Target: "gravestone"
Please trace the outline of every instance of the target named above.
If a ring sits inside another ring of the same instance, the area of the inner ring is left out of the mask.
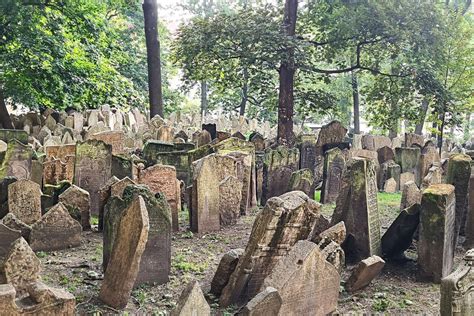
[[[121,215],[117,228],[117,238],[114,243],[111,253],[111,257],[105,272],[99,295],[99,299],[108,305],[116,309],[122,309],[126,306],[137,277],[139,272],[140,263],[148,238],[149,224],[147,210],[145,202],[141,196],[134,196],[131,202]]]
[[[256,217],[247,246],[228,282],[222,292],[220,299],[220,306],[226,307],[232,304],[245,303],[256,295],[262,286],[264,279],[270,274],[280,258],[286,255],[297,241],[307,239],[319,217],[320,205],[300,191],[294,191],[269,199],[262,211]]]
[[[392,148],[388,146],[383,146],[385,147],[382,147],[377,150],[378,160],[379,164],[382,164],[388,161],[393,161],[395,158],[395,154]]]
[[[334,266],[326,261],[317,244],[304,240],[299,240],[291,249],[285,257],[281,258],[263,282],[262,289],[269,287],[275,288],[280,295],[282,302],[278,315],[326,315],[336,310],[339,295],[340,277],[338,272]]]
[[[377,277],[380,273],[385,265],[385,261],[381,258],[375,255],[361,261],[356,267],[349,278],[346,283],[346,288],[348,292],[354,292],[363,288],[369,285],[371,281]]]
[[[24,294],[27,290],[29,284],[39,280],[41,268],[41,263],[24,238],[20,237],[12,243],[8,252],[0,265],[0,283],[8,283],[13,285],[18,294]]]
[[[22,179],[10,184],[8,187],[8,196],[9,212],[13,214],[22,221],[27,224],[32,224],[39,220],[41,216],[41,190],[38,184],[29,180]]]
[[[246,306],[236,315],[241,316],[274,316],[279,314],[280,308],[282,304],[282,300],[277,290],[271,287],[267,287],[248,302]]]
[[[102,141],[106,144],[110,145],[112,149],[112,154],[116,155],[123,154],[124,152],[124,133],[121,131],[106,131],[102,132],[96,133],[90,136],[89,139],[92,140],[92,139]]]
[[[8,212],[8,186],[12,183],[16,182],[18,180],[14,177],[6,177],[2,179],[0,179],[0,218],[4,217]]]
[[[397,189],[397,183],[394,178],[390,178],[386,180],[384,185],[383,187],[383,191],[387,193],[395,193],[397,192],[396,187]]]
[[[207,131],[210,135],[212,140],[216,138],[217,138],[217,133],[216,124],[210,123],[208,124],[202,124],[202,130],[203,130]]]
[[[52,158],[48,160],[43,163],[43,184],[56,185],[63,181],[73,182],[74,176],[74,172],[75,156],[68,156],[63,160]]]
[[[108,179],[106,183],[100,188],[98,192],[99,198],[99,204],[98,225],[98,230],[101,231],[103,230],[104,214],[104,209],[106,204],[111,196],[111,186],[119,181],[119,179],[114,176],[112,176],[112,177]],[[121,194],[118,196],[121,197]]]
[[[323,176],[323,182],[321,190],[321,203],[326,204],[335,202],[340,191],[341,187],[342,179],[346,164],[346,160],[342,151],[338,148],[334,148],[326,152],[325,156]]]
[[[59,200],[67,209],[70,215],[76,220],[80,222],[83,230],[88,230],[91,228],[90,221],[90,196],[88,192],[74,185],[72,185],[62,193],[59,196]]]
[[[420,148],[414,148],[400,147],[395,149],[395,162],[400,165],[401,169],[401,173],[405,173],[408,172],[414,174],[416,185],[420,185],[421,181],[421,177],[419,167],[420,156],[421,152]]]
[[[342,221],[332,226],[318,234],[311,239],[311,241],[319,245],[322,240],[324,244],[325,244],[329,243],[327,242],[333,241],[340,245],[345,241],[346,237],[346,228],[344,222],[343,223]]]
[[[474,172],[472,172],[470,177],[469,188],[469,193],[468,212],[466,218],[466,239],[463,247],[467,249],[474,248]]]
[[[289,184],[288,191],[302,191],[307,195],[313,197],[315,189],[314,186],[314,182],[313,175],[310,169],[299,169],[301,170],[294,171],[291,176]]]
[[[375,163],[373,160],[355,157],[348,162],[343,178],[340,193],[336,201],[336,207],[331,222],[332,225],[344,220],[347,230],[347,239],[343,246],[344,251],[348,257],[356,261],[374,255],[379,255],[381,252],[380,237],[380,220],[378,208]]]
[[[224,254],[221,259],[218,266],[213,278],[211,282],[211,287],[210,291],[214,296],[219,297],[221,293],[223,288],[225,287],[229,280],[230,276],[235,269],[240,258],[244,252],[244,250],[239,248],[240,249],[233,249]]]
[[[431,167],[435,165],[439,167],[440,161],[440,156],[438,150],[435,145],[431,142],[427,142],[427,144],[422,148],[420,156],[420,161],[419,165],[420,171],[420,176],[422,180],[428,173]]]
[[[322,155],[324,154],[323,150],[323,146],[330,144],[343,142],[345,136],[348,130],[339,122],[337,121],[333,121],[321,127],[316,144],[316,148],[315,155]]]
[[[13,230],[16,231],[20,231],[22,237],[27,241],[29,241],[29,237],[31,232],[31,226],[26,224],[18,219],[16,216],[11,213],[8,213],[2,220],[3,225],[4,225]],[[6,245],[9,241],[5,242],[6,238],[4,235],[3,240],[3,241]],[[15,232],[14,236],[17,236],[16,232]],[[0,253],[0,257],[2,256]],[[1,254],[1,249],[0,252]]]
[[[424,191],[421,205],[419,239],[417,247],[418,255],[419,275],[422,279],[437,283],[440,283],[441,279],[451,273],[452,265],[453,267],[454,249],[455,211],[455,197],[454,186],[447,184],[438,184],[431,186]]]
[[[237,219],[240,215],[240,202],[242,198],[242,181],[236,177],[231,175],[223,179],[219,184],[219,207],[220,225],[225,226],[231,225],[236,223]]]
[[[197,316],[211,316],[210,307],[206,300],[199,284],[196,280],[188,284],[181,294],[178,300],[177,305],[171,312],[170,316],[186,316],[190,315]]]
[[[0,140],[6,143],[10,143],[15,140],[23,144],[28,144],[28,134],[24,131],[20,130],[8,129],[0,129]]]
[[[175,131],[174,130],[171,126],[163,125],[159,127],[158,127],[156,131],[156,139],[160,141],[171,143],[173,142],[174,135]]]
[[[111,172],[112,150],[111,146],[99,140],[87,140],[87,141],[77,143],[76,150],[76,155],[74,179],[74,184],[89,192],[91,205],[91,214],[95,215],[99,214],[100,203],[98,190],[111,178]]]
[[[421,135],[416,134],[412,133],[405,133],[405,147],[412,147],[417,146],[421,148],[424,146],[424,137]]]
[[[402,189],[402,193],[400,205],[400,209],[401,211],[410,207],[415,204],[420,204],[421,202],[422,197],[422,193],[418,188],[416,184],[412,181],[410,181],[405,183]]]
[[[412,182],[414,182],[416,186],[417,185],[415,175],[411,172],[404,172],[400,174],[400,188],[403,189],[407,183]]]
[[[3,160],[0,166],[0,179],[6,177],[15,177],[18,179],[30,179],[31,175],[33,151],[31,147],[27,145],[21,143],[16,140],[11,140],[8,144]]]
[[[117,177],[118,179],[122,179],[126,177],[133,178],[134,176],[134,168],[137,168],[136,167],[133,162],[132,158],[125,155],[112,155],[111,175]]]
[[[263,152],[265,149],[265,140],[263,136],[259,133],[258,132],[254,132],[250,135],[249,139],[251,143],[252,142],[254,144],[256,153],[257,152]]]
[[[297,141],[298,147],[300,154],[300,160],[299,165],[300,163],[299,169],[309,169],[313,172],[316,165],[316,136],[312,134],[304,134],[300,136]]]
[[[471,159],[468,155],[462,154],[455,154],[450,157],[448,165],[448,169],[446,179],[446,183],[452,184],[455,188],[455,210],[456,208],[455,217],[454,244],[456,248],[459,233],[464,236],[468,202],[469,181],[471,173]]]
[[[46,160],[58,159],[64,162],[68,156],[75,156],[76,146],[75,144],[72,145],[48,146],[45,147]]]
[[[81,242],[81,234],[82,228],[80,223],[72,218],[66,208],[61,202],[48,210],[41,218],[41,219],[32,225],[32,229],[30,235],[30,246],[35,251],[50,251],[66,249],[80,246]]]
[[[421,186],[421,189],[425,189],[429,187],[430,185],[434,184],[438,184],[442,183],[442,171],[440,167],[438,166],[432,166],[428,171],[427,175],[423,178]]]
[[[465,255],[459,267],[451,274],[442,279],[441,284],[441,290],[440,311],[441,315],[451,315],[468,316],[474,314],[474,294],[473,290],[474,270],[474,249],[470,249]]]
[[[21,232],[18,230],[13,229],[4,224],[5,223],[0,222],[0,265],[4,258],[8,253],[9,250],[11,246],[14,241],[21,237]]]

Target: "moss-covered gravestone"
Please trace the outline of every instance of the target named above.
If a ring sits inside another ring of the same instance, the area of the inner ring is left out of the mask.
[[[14,140],[15,140],[23,144],[28,144],[28,134],[27,132],[22,130],[4,129],[0,129],[0,140],[5,141],[3,142],[9,143]]]
[[[342,179],[346,164],[346,160],[344,155],[339,148],[334,148],[327,151],[325,155],[323,177],[323,182],[321,190],[321,203],[325,204],[335,202],[340,191],[342,183]]]
[[[289,182],[288,191],[301,191],[310,196],[314,196],[314,190],[315,192],[314,183],[314,179],[311,170],[307,169],[301,169],[293,172]]]
[[[20,142],[14,139],[9,142],[2,162],[0,166],[0,179],[5,177],[12,176],[18,179],[30,179],[31,175],[33,151],[31,147]]]
[[[450,273],[453,265],[454,249],[453,244],[455,225],[455,199],[454,186],[447,184],[437,184],[429,187],[423,193],[420,216],[420,228],[419,241],[417,246],[418,254],[419,275],[422,279],[440,283],[441,279]]]

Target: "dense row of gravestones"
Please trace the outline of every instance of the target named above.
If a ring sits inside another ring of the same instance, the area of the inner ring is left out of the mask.
[[[273,141],[274,129],[242,118],[200,125],[195,118],[173,116],[166,120],[156,117],[148,121],[138,110],[125,113],[105,108],[84,113],[29,113],[14,118],[16,130],[0,130],[0,302],[0,309],[10,315],[33,313],[58,314],[74,314],[75,298],[65,291],[51,288],[40,282],[41,265],[34,252],[59,250],[80,246],[82,239],[81,232],[91,229],[91,215],[98,218],[97,230],[103,234],[103,263],[104,279],[98,297],[116,310],[124,308],[134,287],[144,283],[162,284],[168,282],[171,259],[171,235],[186,226],[195,233],[208,233],[236,223],[238,218],[263,207],[257,214],[246,248],[233,250],[223,255],[212,281],[210,291],[223,308],[233,305],[241,315],[323,315],[336,311],[341,279],[346,261],[358,263],[345,285],[348,292],[355,292],[365,287],[381,272],[386,260],[406,261],[404,253],[417,238],[418,270],[420,279],[441,284],[441,315],[473,315],[474,251],[469,249],[457,270],[452,270],[455,247],[474,248],[474,176],[470,143],[462,149],[446,142],[440,152],[433,142],[415,134],[406,134],[404,139],[370,135],[349,135],[341,123],[333,122],[310,134],[301,134],[293,147],[277,146]],[[191,282],[183,292],[172,315],[205,315],[211,313],[198,282]],[[377,191],[402,192],[400,213],[382,236],[377,198]],[[336,203],[331,219],[321,215],[321,203]],[[189,223],[179,223],[179,213],[185,206],[189,211]],[[321,191],[320,201],[314,201],[316,189]]]

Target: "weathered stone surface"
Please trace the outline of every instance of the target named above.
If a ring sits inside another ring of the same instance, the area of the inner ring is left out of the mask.
[[[386,180],[383,189],[383,191],[387,193],[395,193],[397,192],[396,187],[397,189],[397,183],[394,178],[390,178]]]
[[[9,211],[8,208],[8,186],[12,183],[16,182],[18,180],[14,177],[6,177],[2,179],[0,179],[0,218],[4,217]]]
[[[402,189],[402,192],[400,208],[401,211],[410,207],[415,204],[420,204],[421,202],[422,197],[422,193],[418,188],[414,181],[409,181],[404,184],[404,185]]]
[[[271,271],[281,257],[287,254],[290,249],[298,240],[307,239],[319,217],[319,204],[307,197],[303,192],[293,191],[270,199],[255,220],[249,241],[244,253],[238,263],[227,284],[223,290],[220,299],[221,306],[228,306],[235,303],[245,303],[257,294],[262,285],[265,278]]]
[[[420,159],[421,149],[417,147],[413,148],[400,147],[395,149],[395,162],[400,165],[402,174],[406,172],[414,173],[415,181],[419,186],[421,182],[421,177],[419,167],[419,163]]]
[[[109,263],[105,272],[104,279],[100,290],[99,297],[104,303],[117,309],[122,309],[126,306],[139,271],[140,263],[148,238],[149,224],[147,210],[145,202],[141,196],[134,196],[128,208],[124,210],[119,222],[117,230],[117,237],[114,243]]]
[[[29,284],[34,282],[39,279],[39,275],[41,270],[41,263],[26,241],[26,240],[20,237],[11,244],[9,251],[6,255],[1,264],[0,278],[1,283],[8,283],[13,285],[18,294],[22,294],[26,292]]]
[[[424,145],[424,137],[421,135],[416,134],[412,133],[405,133],[405,147],[412,147],[416,146],[422,148]]]
[[[382,147],[377,150],[378,160],[379,164],[382,164],[388,161],[394,160],[395,158],[395,154],[393,150],[390,146],[386,146]]]
[[[45,147],[46,160],[49,160],[58,159],[62,161],[66,161],[66,157],[73,156],[75,156],[76,148],[76,144],[70,145],[48,146]]]
[[[349,278],[346,283],[346,288],[348,292],[354,292],[365,287],[369,285],[371,281],[379,275],[385,265],[385,261],[381,258],[375,255],[361,261],[354,270]]]
[[[262,288],[272,287],[276,289],[280,295],[282,302],[278,315],[327,315],[334,311],[337,307],[337,302],[339,295],[339,290],[340,278],[339,274],[333,265],[326,261],[318,246],[310,241],[299,240],[291,249],[285,257],[281,258],[264,281]]]
[[[15,140],[24,144],[28,144],[28,134],[24,131],[20,130],[8,129],[0,129],[0,140],[9,143]]]
[[[79,246],[81,243],[81,234],[82,228],[80,223],[72,218],[66,208],[61,202],[50,209],[43,215],[39,221],[32,225],[32,230],[30,236],[30,246],[35,251],[49,251],[65,249]]]
[[[102,141],[106,144],[110,145],[112,150],[112,154],[114,155],[118,155],[124,153],[124,133],[121,131],[106,131],[102,132],[96,133],[90,136],[89,139],[93,139]]]
[[[422,181],[421,188],[423,190],[427,188],[431,185],[434,184],[438,184],[442,183],[442,171],[440,167],[438,166],[432,166],[428,171],[428,172]]]
[[[314,180],[313,175],[310,169],[301,169],[292,173],[290,180],[289,185],[288,191],[301,191],[310,196],[314,196]]]
[[[438,150],[435,145],[431,142],[427,142],[427,144],[422,148],[421,152],[419,165],[420,171],[420,176],[422,180],[428,173],[431,167],[435,165],[439,166],[440,162],[440,156]]]
[[[413,236],[418,227],[421,207],[420,204],[414,204],[400,212],[400,213],[387,230],[382,237],[382,253],[384,258],[397,259],[402,259],[404,256],[404,251],[411,245]]]
[[[312,241],[318,244],[323,240],[328,240],[324,243],[328,243],[329,241],[333,241],[340,245],[343,243],[346,238],[346,228],[344,222],[341,221],[325,230],[318,235],[313,238]]]
[[[379,170],[377,179],[378,181],[378,186],[379,190],[384,188],[385,183],[388,179],[392,178],[395,180],[396,184],[396,191],[400,191],[400,178],[401,170],[400,166],[393,161],[392,159],[381,164]]]
[[[263,152],[265,149],[265,140],[263,136],[259,133],[258,132],[254,132],[250,135],[249,140],[249,141],[253,143],[255,147],[255,151],[258,152]]]
[[[381,254],[380,235],[380,221],[378,208],[377,195],[376,174],[374,161],[362,158],[352,158],[346,167],[340,193],[336,202],[336,207],[331,222],[333,225],[343,220],[347,230],[347,238],[343,246],[344,251],[349,258],[355,261],[377,254]]]
[[[184,289],[180,296],[176,307],[171,311],[171,316],[186,316],[190,315],[201,316],[210,316],[210,307],[206,300],[199,284],[197,281],[193,281]]]
[[[455,199],[454,186],[447,184],[440,184],[431,186],[423,192],[420,216],[420,233],[417,248],[418,254],[419,276],[424,279],[440,284],[441,279],[450,273],[453,265],[454,249],[455,209]]]
[[[246,306],[237,314],[240,316],[274,316],[279,314],[280,308],[282,304],[282,300],[277,290],[271,287],[267,287],[248,302]]]
[[[10,315],[15,316],[19,315],[19,311],[17,306],[15,302],[16,292],[14,287],[10,284],[0,284],[0,309],[4,315]]]
[[[464,245],[465,248],[468,249],[474,248],[474,172],[472,172],[471,175],[469,185],[469,196],[468,211],[465,229],[466,227],[466,239]]]
[[[416,186],[416,182],[415,175],[411,172],[405,172],[400,174],[400,188],[403,189],[407,183],[412,182],[414,182]]]
[[[381,148],[386,146],[388,147],[392,147],[392,142],[389,137],[385,136],[380,136],[367,134],[362,136],[362,148],[368,150],[372,151],[376,151]]]
[[[224,287],[225,287],[229,280],[230,275],[233,273],[238,262],[240,257],[244,253],[244,249],[233,249],[224,254],[221,259],[218,266],[213,278],[211,282],[211,287],[210,292],[217,297],[219,297]]]
[[[237,177],[233,176],[228,176],[219,183],[219,207],[220,225],[225,226],[230,225],[236,223],[237,219],[240,215],[240,203],[242,196],[242,183]]]
[[[21,233],[20,231],[7,226],[3,223],[0,223],[0,264],[4,257],[7,255],[10,248],[14,241],[21,237]]]
[[[441,315],[451,315],[468,316],[474,314],[473,286],[474,282],[474,249],[470,249],[465,255],[461,264],[453,273],[442,279],[441,284],[441,290],[440,311]]]
[[[337,242],[325,238],[320,241],[318,245],[321,250],[322,256],[327,259],[325,260],[332,264],[336,269],[341,276],[341,272],[342,273],[345,266],[345,254],[342,248]]]
[[[338,148],[334,148],[326,152],[325,156],[323,176],[323,181],[321,191],[321,203],[325,204],[335,202],[340,191],[342,183],[342,179],[346,164],[346,160],[344,155],[342,151]]]
[[[448,169],[446,179],[446,183],[452,184],[455,188],[455,210],[456,208],[455,217],[454,244],[456,248],[459,233],[464,236],[468,202],[469,181],[471,173],[471,164],[472,160],[469,155],[461,154],[455,154],[450,157],[448,165]]]
[[[76,147],[76,155],[74,179],[74,184],[89,192],[91,205],[91,214],[95,215],[99,214],[99,189],[110,179],[111,175],[112,147],[99,140],[88,140],[85,142],[79,142]]]
[[[313,172],[315,172],[316,162],[316,135],[310,134],[304,134],[299,136],[297,142],[300,153],[300,169],[309,169]]]
[[[342,142],[348,130],[338,121],[333,121],[328,124],[324,125],[320,130],[316,144],[316,155],[323,155],[323,147],[328,144],[337,143]]]
[[[13,230],[22,232],[21,233],[21,235],[25,240],[29,241],[29,236],[31,232],[31,226],[26,224],[18,219],[16,216],[11,213],[8,213],[2,220],[3,225],[4,225]],[[0,237],[0,240],[5,240],[5,237]],[[0,242],[1,245],[3,243],[1,242]],[[0,257],[2,256],[0,253]],[[1,249],[0,252],[1,254]]]
[[[88,230],[91,228],[90,221],[90,196],[88,192],[78,187],[78,186],[73,185],[59,195],[59,200],[68,210],[70,215],[76,220],[80,222],[83,230]]]
[[[111,196],[111,186],[119,181],[119,179],[114,176],[112,176],[112,177],[108,179],[106,183],[100,188],[98,192],[99,200],[99,217],[98,230],[101,231],[103,230],[104,220],[104,209],[106,204]],[[118,196],[120,197],[123,192]]]
[[[29,180],[22,179],[10,184],[8,187],[8,196],[9,212],[13,214],[22,221],[27,224],[32,224],[41,218],[41,190],[38,184]]]
[[[134,178],[134,170],[136,167],[133,162],[132,158],[126,155],[112,155],[111,175],[116,177],[119,179],[123,179],[127,177],[130,178]]]

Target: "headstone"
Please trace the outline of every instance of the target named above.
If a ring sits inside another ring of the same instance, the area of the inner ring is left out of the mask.
[[[91,204],[91,214],[95,215],[99,214],[99,196],[98,192],[103,185],[110,179],[111,175],[112,150],[111,146],[101,141],[95,140],[88,140],[84,142],[79,142],[76,147],[76,155],[74,179],[74,184],[89,192]]]
[[[441,290],[440,311],[441,315],[453,315],[466,316],[474,314],[473,286],[474,274],[474,249],[470,249],[465,255],[462,262],[456,271],[441,280]]]
[[[466,218],[466,227],[465,225],[466,231],[466,239],[464,245],[465,248],[468,249],[474,248],[474,172],[472,172],[471,175],[469,185],[469,193],[468,212]]]
[[[339,148],[335,148],[326,152],[325,157],[324,163],[323,182],[321,190],[321,203],[326,204],[335,202],[340,191],[342,183],[342,179],[346,164],[346,160],[342,152]]]
[[[127,209],[123,210],[117,229],[117,237],[114,243],[109,263],[105,272],[104,278],[99,295],[100,300],[112,307],[116,309],[122,309],[126,306],[139,271],[140,263],[148,238],[149,224],[147,210],[145,202],[141,196],[135,196]]]
[[[217,133],[216,124],[208,123],[210,124],[202,124],[202,130],[203,130],[207,131],[210,135],[212,140],[216,138],[217,138]]]
[[[407,183],[412,182],[414,182],[416,186],[417,185],[415,175],[411,172],[404,172],[400,174],[400,188],[403,189]]]
[[[186,316],[190,315],[201,316],[210,316],[211,312],[210,307],[206,300],[199,284],[196,280],[188,284],[181,294],[178,300],[177,305],[172,311],[170,315],[173,316]]]
[[[220,261],[211,283],[211,287],[210,291],[214,296],[219,297],[223,289],[227,284],[229,280],[230,275],[232,274],[235,269],[240,258],[244,252],[244,250],[239,248],[240,249],[233,249],[224,254]]]
[[[347,130],[339,121],[333,121],[323,126],[320,131],[318,137],[316,144],[316,155],[320,155],[324,154],[323,150],[323,146],[333,143],[339,143],[343,141],[346,134]]]
[[[212,138],[209,132],[205,130],[201,131],[196,134],[193,134],[193,142],[197,145],[195,146],[200,147],[210,143],[212,140]]]
[[[10,184],[8,187],[8,196],[9,212],[13,214],[22,221],[27,224],[32,224],[39,220],[41,216],[41,190],[38,184],[29,180],[22,179]]]
[[[345,241],[346,237],[346,228],[344,222],[341,221],[335,225],[330,227],[319,234],[313,238],[312,239],[313,243],[319,244],[322,240],[326,240],[326,244],[329,241],[333,241],[340,245]]]
[[[435,166],[433,165],[439,166],[440,164],[440,156],[438,150],[435,145],[431,142],[427,142],[427,144],[423,147],[421,151],[419,167],[420,169],[420,176],[422,180],[428,173],[431,167]]]
[[[30,246],[35,251],[47,251],[60,250],[80,246],[81,242],[81,233],[82,229],[81,224],[72,218],[63,204],[59,203],[50,209],[43,215],[39,221],[32,225],[32,230],[30,236]]]
[[[421,148],[424,146],[424,137],[421,135],[416,134],[412,133],[405,133],[405,147],[412,147],[417,146]]]
[[[301,170],[294,171],[291,176],[289,184],[288,191],[302,191],[307,195],[313,197],[315,189],[314,186],[314,182],[313,175],[310,169],[299,169]]]
[[[10,143],[14,140],[15,140],[23,144],[28,144],[28,134],[24,131],[20,130],[8,129],[0,129],[0,140],[6,143]]]
[[[413,204],[407,208],[403,209],[384,234],[381,239],[382,245],[382,253],[384,258],[399,260],[405,260],[404,251],[408,249],[412,243],[412,239],[418,227],[420,218],[420,211],[421,209],[420,204]]]
[[[6,177],[14,176],[18,179],[30,179],[31,175],[33,151],[31,147],[27,145],[21,143],[16,140],[13,140],[8,143],[7,152],[6,150],[4,158],[0,165],[0,179]]]
[[[173,141],[175,131],[174,130],[171,126],[163,125],[156,130],[156,139],[160,141],[172,143]]]
[[[299,191],[294,191],[269,199],[262,211],[256,217],[247,246],[228,282],[222,292],[220,299],[220,305],[224,307],[238,303],[245,303],[256,295],[259,291],[265,278],[270,274],[280,258],[288,253],[293,245],[299,240],[307,239],[310,235],[311,231],[319,217],[319,204]]]
[[[280,308],[279,315],[326,315],[331,313],[336,310],[339,295],[340,281],[339,273],[333,265],[326,261],[318,246],[310,241],[299,240],[291,249],[285,257],[281,258],[264,281],[262,288],[273,287],[278,291],[282,300],[282,304]]]
[[[8,254],[10,248],[14,241],[21,237],[21,232],[18,230],[13,229],[5,225],[4,223],[0,222],[0,265],[5,256]]]
[[[440,167],[436,166],[432,166],[428,171],[427,175],[423,178],[421,186],[421,189],[425,189],[429,187],[430,185],[434,184],[438,184],[442,183],[442,171]]]
[[[381,253],[380,237],[380,220],[378,208],[375,161],[362,158],[353,158],[348,163],[344,174],[340,193],[336,202],[336,207],[331,222],[333,225],[343,220],[347,229],[347,239],[343,246],[346,255],[356,261],[373,255],[377,255]]]
[[[15,232],[14,236],[18,236],[16,231],[20,231],[22,237],[27,241],[29,241],[29,237],[31,232],[31,226],[26,224],[18,219],[16,216],[11,213],[8,213],[2,220],[1,222],[6,226],[11,229],[15,231]],[[0,244],[6,245],[11,242],[10,241],[6,241],[6,237],[4,236],[2,237],[1,237],[3,242],[0,242]],[[8,248],[4,248],[2,249],[6,249]],[[0,257],[2,256],[0,253]],[[1,249],[0,252],[1,254]]]
[[[404,185],[402,189],[402,192],[400,208],[401,211],[410,207],[415,204],[419,204],[421,203],[422,193],[418,188],[416,184],[412,181],[407,181]]]
[[[379,275],[385,265],[385,261],[381,258],[375,255],[361,261],[356,267],[349,278],[346,283],[346,288],[348,292],[354,292],[363,288],[369,285],[371,281]]]
[[[237,219],[240,215],[240,202],[242,198],[242,182],[236,177],[231,175],[228,176],[219,183],[219,207],[220,225],[225,226],[231,225],[236,223]]]
[[[265,149],[265,140],[263,136],[260,133],[256,132],[255,132],[250,135],[249,139],[255,146],[255,151],[258,152],[263,152]]]
[[[418,254],[419,276],[423,279],[431,281],[436,283],[440,283],[441,279],[451,273],[453,264],[454,250],[455,210],[455,197],[454,186],[447,184],[430,185],[423,193],[420,216],[420,228],[419,239],[417,247]]]
[[[112,149],[112,154],[115,155],[123,154],[124,152],[124,133],[121,131],[103,131],[105,132],[100,132],[92,135],[88,138],[102,141],[106,144],[110,145]]]
[[[391,179],[386,180],[385,185],[384,183],[383,191],[387,193],[395,193],[397,192],[396,187],[397,189],[397,183],[394,178],[389,178]]]
[[[238,316],[271,316],[278,315],[282,304],[282,300],[277,290],[271,287],[267,287],[248,302],[246,306],[238,313]]]
[[[12,183],[13,183],[18,180],[14,177],[6,177],[2,179],[0,179],[0,218],[4,217],[8,212],[8,186]]]
[[[26,241],[26,240],[20,237],[12,243],[8,252],[2,262],[0,270],[0,283],[8,283],[13,285],[18,294],[24,294],[27,290],[29,284],[34,282],[39,279],[39,275],[41,270],[41,263]]]
[[[75,219],[80,222],[83,230],[88,230],[91,228],[90,221],[90,196],[88,192],[74,185],[72,185],[62,193],[59,196],[59,200],[68,210],[70,215]]]
[[[383,146],[385,147],[382,147],[377,150],[378,160],[379,164],[382,164],[388,161],[394,160],[395,158],[395,154],[392,148],[388,146]]]
[[[419,163],[421,151],[419,147],[413,148],[401,147],[399,148],[395,148],[395,162],[400,165],[401,169],[401,173],[409,172],[414,174],[415,179],[415,183],[420,186],[421,181],[421,177],[419,167]]]

